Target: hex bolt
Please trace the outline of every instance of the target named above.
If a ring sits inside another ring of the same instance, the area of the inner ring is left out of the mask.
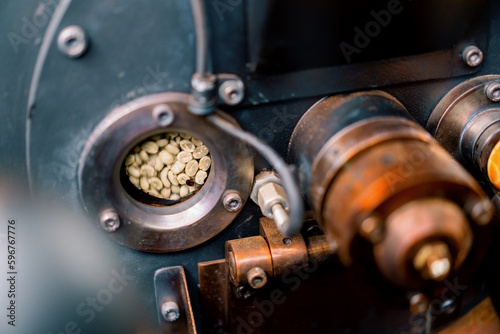
[[[214,111],[216,99],[216,90],[217,76],[210,74],[200,75],[199,73],[195,73],[192,78],[191,83],[192,90],[192,94],[189,98],[189,111],[197,115],[206,115],[210,114]]]
[[[420,272],[421,276],[426,279],[430,279],[436,281],[442,281],[450,274],[452,266],[451,263],[451,256],[449,248],[446,243],[438,241],[439,242],[434,242],[425,244],[419,249],[413,260],[413,264],[415,269]]]
[[[229,106],[233,106],[237,105],[243,101],[244,97],[244,83],[240,80],[227,80],[220,86],[219,91],[219,95],[223,102]]]
[[[429,301],[427,297],[422,293],[414,293],[410,298],[410,309],[411,313],[416,314],[424,314],[427,310],[429,306]]]
[[[234,191],[230,191],[224,196],[223,203],[225,209],[231,212],[235,212],[239,211],[242,207],[243,205],[243,201],[241,197],[238,193]]]
[[[239,285],[236,289],[236,293],[239,298],[247,299],[253,296],[253,291],[246,286],[244,285]]]
[[[168,322],[174,322],[178,320],[180,316],[180,312],[177,303],[176,303],[172,301],[169,301],[162,304],[161,311],[163,318]]]
[[[153,109],[153,116],[157,121],[160,126],[165,127],[172,125],[175,120],[175,114],[174,112],[169,105],[163,104],[159,105]]]
[[[440,308],[442,313],[449,314],[453,313],[455,311],[456,307],[456,300],[454,299],[450,299],[443,301]]]
[[[483,53],[477,46],[473,45],[466,46],[462,53],[462,59],[467,65],[471,67],[475,67],[479,66],[482,62],[484,58]]]
[[[82,27],[76,25],[72,25],[63,29],[60,33],[57,40],[58,49],[62,53],[70,58],[76,58],[80,57],[85,53],[88,48],[89,41],[87,35]]]
[[[379,217],[372,215],[367,218],[361,223],[360,228],[360,235],[374,244],[382,241],[383,237],[383,221]]]
[[[486,88],[486,95],[488,99],[492,102],[500,102],[500,82],[496,81],[497,82],[491,82]]]
[[[468,210],[471,217],[478,225],[483,226],[487,225],[493,217],[494,212],[494,208],[490,200],[485,198],[480,199],[472,199],[467,202],[466,207]]]
[[[103,229],[106,231],[111,233],[117,231],[121,224],[119,215],[113,210],[107,210],[103,212],[102,213],[100,217],[100,223]]]
[[[428,268],[431,278],[435,280],[440,280],[446,277],[449,273],[451,268],[451,264],[449,259],[447,258],[442,258],[432,261],[428,266]]]
[[[250,286],[255,289],[259,289],[265,286],[267,282],[267,276],[263,269],[259,267],[254,267],[247,272],[247,279]]]
[[[288,224],[289,220],[288,207],[288,201],[280,180],[276,173],[268,171],[264,171],[257,175],[251,194],[251,198],[255,203],[259,205],[263,215],[274,220],[277,226],[281,229]]]

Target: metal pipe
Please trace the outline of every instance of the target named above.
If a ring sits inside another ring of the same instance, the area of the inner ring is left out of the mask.
[[[287,236],[291,236],[299,233],[302,225],[304,212],[304,205],[300,189],[294,175],[284,160],[268,145],[252,134],[236,127],[222,117],[216,114],[212,114],[207,117],[210,122],[223,131],[244,142],[256,149],[275,169],[281,180],[289,202],[289,213],[290,217],[289,221],[279,227],[281,232]]]
[[[214,112],[217,99],[215,93],[217,86],[217,77],[211,73],[211,67],[208,46],[208,28],[206,25],[206,13],[203,0],[190,0],[191,4],[196,36],[196,68],[191,80],[192,94],[189,103],[189,109],[193,114],[202,115],[208,115]]]
[[[195,28],[196,40],[196,72],[202,77],[206,77],[207,72],[208,68],[208,37],[206,23],[206,13],[204,5],[203,0],[190,0]]]
[[[217,115],[213,115],[215,108],[215,101],[213,97],[213,92],[216,87],[215,82],[216,78],[212,73],[208,73],[210,59],[208,52],[208,36],[206,24],[206,13],[203,0],[190,0],[191,3],[196,34],[196,71],[191,82],[193,94],[190,100],[190,105],[189,110],[196,114],[207,115],[209,120],[218,128],[252,146],[275,168],[281,179],[290,204],[290,219],[280,226],[280,230],[286,235],[293,235],[299,232],[302,225],[302,220],[304,211],[302,197],[299,187],[289,167],[281,157],[270,147],[252,134],[237,128]]]

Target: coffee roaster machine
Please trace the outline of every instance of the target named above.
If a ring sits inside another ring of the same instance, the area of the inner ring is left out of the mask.
[[[370,1],[194,0],[109,1],[31,0],[2,3],[1,19],[0,92],[2,161],[0,165],[3,178],[29,191],[33,197],[49,195],[88,218],[93,229],[106,236],[109,247],[120,250],[122,265],[135,276],[140,297],[134,306],[149,316],[130,333],[427,333],[436,332],[459,333],[485,313],[490,321],[480,321],[483,334],[498,331],[498,215],[500,176],[500,2],[481,0]]]

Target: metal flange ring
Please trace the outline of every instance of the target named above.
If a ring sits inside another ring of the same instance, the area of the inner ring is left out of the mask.
[[[150,252],[167,252],[188,249],[204,242],[216,235],[229,225],[240,211],[228,210],[224,205],[224,197],[229,193],[236,193],[245,201],[249,198],[254,173],[252,153],[247,146],[219,130],[203,117],[191,114],[188,110],[188,95],[181,93],[160,93],[135,100],[112,111],[97,127],[86,144],[80,161],[79,172],[79,193],[84,206],[97,225],[101,228],[100,217],[102,213],[116,212],[120,221],[119,228],[111,232],[107,231],[109,236],[119,243],[134,249]],[[185,132],[196,136],[209,148],[212,159],[212,166],[206,182],[193,196],[172,205],[152,205],[141,201],[129,194],[123,184],[121,170],[125,156],[136,145],[147,138],[167,132]]]

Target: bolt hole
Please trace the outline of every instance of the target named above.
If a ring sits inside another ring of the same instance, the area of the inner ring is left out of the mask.
[[[161,111],[158,115],[158,120],[162,122],[164,122],[168,120],[171,116],[169,112],[165,110],[166,111]]]
[[[174,112],[166,105],[161,105],[154,109],[153,114],[156,118],[157,119],[159,124],[164,127],[170,126],[174,121],[175,117]]]
[[[253,279],[252,284],[255,286],[259,286],[263,281],[264,280],[260,277],[257,277]]]
[[[78,43],[78,39],[76,37],[72,36],[67,39],[66,44],[69,47],[73,47],[77,45]]]
[[[473,63],[477,63],[479,61],[480,57],[481,56],[477,53],[473,53],[470,58],[470,59]]]
[[[292,240],[289,238],[284,238],[283,240],[283,244],[287,245],[291,245],[292,244]]]
[[[232,201],[229,201],[228,205],[229,209],[233,210],[237,210],[239,208],[239,204],[240,205],[238,200],[234,199],[230,200]]]

